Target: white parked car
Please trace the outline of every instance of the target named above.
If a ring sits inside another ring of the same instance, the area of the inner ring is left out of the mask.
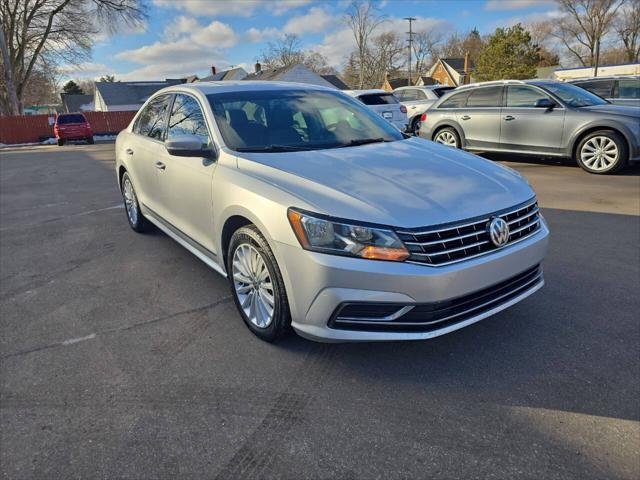
[[[393,93],[387,92],[381,89],[369,89],[367,90],[348,90],[343,92],[355,98],[356,98],[382,116],[383,118],[403,132],[407,129],[408,121],[406,107],[400,103]]]
[[[406,107],[408,119],[408,132],[416,133],[419,128],[421,116],[424,112],[442,96],[455,88],[455,87],[440,85],[433,85],[429,86],[410,86],[397,88],[393,92],[400,102]]]

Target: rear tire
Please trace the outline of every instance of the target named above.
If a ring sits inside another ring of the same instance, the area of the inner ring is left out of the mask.
[[[63,146],[64,144],[64,140],[60,139],[57,140],[57,145],[59,146]]]
[[[421,122],[420,117],[421,116],[416,116],[411,122],[409,129],[411,134],[416,135],[418,135],[419,126]]]
[[[131,179],[128,173],[126,172],[122,175],[121,186],[121,190],[123,198],[125,210],[130,227],[138,233],[143,233],[151,230],[153,226],[142,214],[140,208]]]
[[[88,137],[87,140],[88,144],[92,145],[94,144],[94,140],[93,135],[92,137]]]
[[[240,315],[247,326],[257,337],[268,342],[273,342],[284,336],[289,331],[291,319],[285,287],[277,262],[266,240],[254,225],[248,225],[238,229],[231,238],[227,254],[227,266],[228,278],[233,298]]]
[[[460,138],[457,132],[454,128],[450,127],[446,127],[437,131],[433,138],[434,142],[438,143],[455,148],[461,148],[461,143]]]
[[[628,156],[628,150],[626,142],[622,136],[616,132],[607,130],[601,130],[590,133],[581,140],[576,149],[575,154],[575,160],[581,168],[590,173],[597,174],[612,174],[618,172],[626,165]]]

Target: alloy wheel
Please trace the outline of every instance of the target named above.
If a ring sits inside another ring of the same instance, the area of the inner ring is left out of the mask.
[[[259,328],[267,328],[273,320],[275,307],[274,290],[270,275],[265,262],[259,251],[252,245],[243,242],[234,252],[232,264],[233,285],[240,305],[243,311],[252,324]]]
[[[590,169],[596,171],[602,171],[607,170],[617,163],[620,153],[617,145],[611,138],[604,136],[595,136],[583,144],[580,153],[580,158],[583,164]]]
[[[133,226],[137,224],[138,218],[138,210],[137,201],[133,187],[131,182],[129,178],[125,177],[123,184],[123,195],[126,209],[129,220]]]
[[[436,142],[452,147],[457,147],[457,140],[455,136],[452,132],[446,130],[439,133],[438,134],[435,139]]]

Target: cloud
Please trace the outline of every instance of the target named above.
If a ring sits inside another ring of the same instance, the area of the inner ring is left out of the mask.
[[[554,0],[488,0],[485,5],[484,9],[488,11],[495,11],[516,10],[537,7],[554,4]]]
[[[524,15],[518,15],[507,18],[499,19],[491,23],[491,28],[506,27],[510,27],[519,23],[525,26],[533,23],[556,19],[562,16],[562,13],[558,10],[550,10],[545,12],[535,12]]]
[[[238,41],[238,37],[229,25],[216,21],[214,21],[204,28],[197,30],[191,35],[191,39],[197,43],[203,45],[213,46],[216,48],[228,48],[234,46]]]
[[[284,33],[294,34],[300,36],[309,33],[317,33],[325,31],[335,20],[333,16],[327,13],[323,8],[317,7],[312,7],[307,14],[302,15],[291,18],[286,24],[283,29]]]
[[[280,15],[291,9],[306,5],[312,1],[310,0],[228,0],[224,1],[220,0],[153,0],[154,4],[159,7],[180,9],[196,16],[240,16],[247,17],[252,15],[256,9],[263,7],[267,9],[274,15]]]
[[[101,76],[112,73],[110,67],[104,64],[87,62],[77,65],[70,65],[60,68],[59,72],[66,77],[78,79],[94,79]]]
[[[245,38],[248,42],[253,43],[261,42],[275,39],[283,36],[284,35],[281,29],[271,27],[260,30],[253,27],[245,32]]]
[[[200,24],[195,18],[191,17],[184,16],[180,16],[176,18],[166,26],[163,35],[170,40],[174,40],[178,38],[183,34],[188,33],[200,28]]]

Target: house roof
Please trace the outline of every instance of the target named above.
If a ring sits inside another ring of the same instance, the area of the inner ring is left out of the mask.
[[[421,79],[424,85],[434,85],[435,83],[434,79],[432,77],[428,76],[419,76],[414,83],[415,84]]]
[[[407,79],[408,78],[395,78],[393,79],[388,79],[389,84],[392,89],[394,89],[405,86],[408,86]]]
[[[284,67],[272,69],[264,69],[247,75],[243,80],[255,80],[272,81],[279,80],[283,75],[294,67],[299,64],[293,64]]]
[[[322,78],[333,85],[337,88],[341,90],[349,90],[350,88],[345,82],[336,75],[321,75]]]
[[[77,112],[81,111],[81,107],[84,105],[92,104],[94,99],[93,95],[75,94],[69,94],[61,93],[61,99],[65,109],[67,113],[73,112]]]
[[[440,60],[448,65],[459,73],[464,73],[464,58],[441,58]],[[475,67],[473,61],[470,60],[470,68],[472,71]]]
[[[235,68],[218,72],[214,75],[210,75],[206,77],[201,78],[200,81],[219,81],[240,80],[247,76],[247,71],[240,67]]]
[[[185,83],[185,79],[168,79],[164,81],[117,82],[96,82],[95,85],[103,100],[108,105],[129,105],[142,104],[152,95],[157,91],[165,87]]]

